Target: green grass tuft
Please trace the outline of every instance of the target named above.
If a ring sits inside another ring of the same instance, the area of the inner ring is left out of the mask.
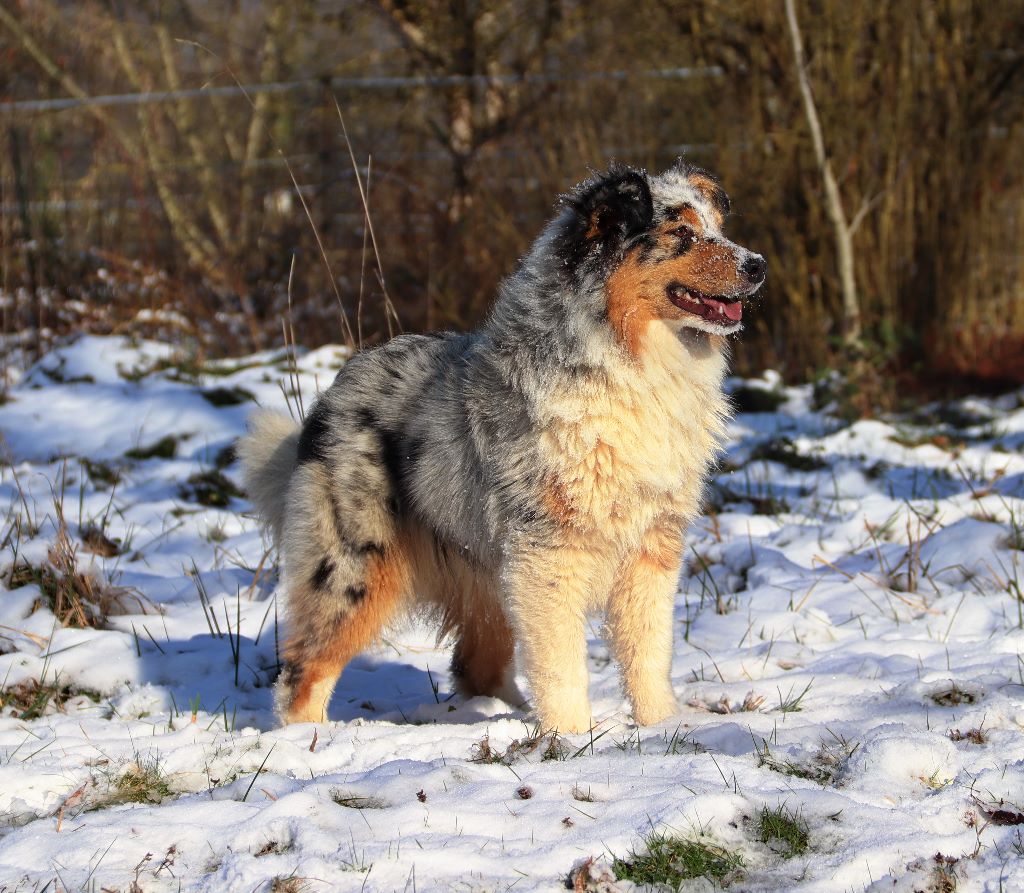
[[[772,848],[787,858],[801,855],[807,851],[809,844],[809,831],[806,823],[800,815],[783,804],[773,809],[763,807],[757,821],[757,826],[761,843],[774,844]]]
[[[643,852],[632,852],[625,859],[615,858],[612,867],[617,879],[631,881],[636,884],[677,889],[683,881],[703,877],[727,882],[728,876],[742,868],[743,863],[740,856],[706,840],[671,837],[652,831],[644,840]]]
[[[822,740],[819,750],[813,758],[800,762],[778,757],[772,753],[767,740],[762,739],[760,744],[755,740],[754,745],[759,767],[765,767],[772,771],[791,776],[809,780],[825,786],[834,783],[853,754],[859,747],[858,743],[849,741],[841,736],[830,732],[833,740]]]
[[[157,803],[173,795],[173,793],[164,774],[156,761],[132,764],[117,781],[109,805],[116,803]]]
[[[158,803],[175,795],[157,758],[141,759],[137,754],[135,761],[129,764],[118,775],[112,767],[105,772],[106,784],[103,790],[98,790],[86,797],[87,804],[84,811],[94,811],[120,805],[135,803]]]
[[[793,685],[784,697],[778,688],[780,702],[778,708],[782,713],[799,712],[803,709],[802,704],[804,698],[810,689],[813,683],[813,678],[799,694],[794,695],[795,687]]]

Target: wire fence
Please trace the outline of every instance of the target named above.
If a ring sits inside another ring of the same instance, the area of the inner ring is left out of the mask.
[[[52,112],[92,106],[102,107],[123,106],[220,97],[254,95],[262,93],[277,94],[320,88],[339,90],[399,90],[411,88],[438,88],[470,84],[478,86],[600,81],[624,82],[633,79],[656,80],[683,80],[722,77],[725,71],[717,66],[627,71],[584,72],[573,74],[394,76],[310,78],[281,82],[212,86],[175,90],[102,95],[81,98],[67,97],[48,99],[22,100],[0,103],[0,113],[11,114],[22,112]]]

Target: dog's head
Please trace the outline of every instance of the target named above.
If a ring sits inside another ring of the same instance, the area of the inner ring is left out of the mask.
[[[564,200],[571,212],[563,218],[556,249],[566,270],[578,282],[603,283],[608,321],[623,345],[634,355],[639,353],[643,336],[650,322],[658,319],[674,329],[691,328],[718,335],[733,334],[742,328],[743,301],[754,294],[766,278],[765,258],[727,239],[721,230],[730,207],[728,197],[712,174],[681,161],[656,177],[630,168],[617,168],[584,184]]]

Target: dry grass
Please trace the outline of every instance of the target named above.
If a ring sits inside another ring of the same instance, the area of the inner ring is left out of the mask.
[[[958,729],[952,729],[947,733],[951,740],[955,742],[961,742],[966,741],[972,744],[981,745],[987,743],[987,735],[981,727],[968,729],[965,733]]]
[[[61,515],[54,542],[48,552],[48,562],[42,565],[34,565],[23,562],[17,563],[12,567],[7,582],[8,588],[17,588],[29,584],[36,584],[42,593],[36,607],[43,606],[51,610],[62,626],[81,628],[104,628],[110,615],[130,613],[147,613],[147,601],[136,589],[117,585],[100,577],[95,571],[79,569],[77,555],[78,547],[70,535]]]
[[[239,498],[243,495],[237,486],[220,471],[215,468],[210,468],[192,475],[181,489],[180,494],[183,498],[207,507],[226,508],[230,505],[232,500]]]
[[[330,793],[330,797],[333,802],[343,807],[361,810],[368,809],[383,809],[387,808],[391,805],[379,797],[359,795],[338,789],[333,789]]]
[[[305,893],[311,888],[305,879],[292,875],[287,876],[277,876],[269,880],[265,889],[265,893]]]
[[[936,704],[943,707],[954,707],[966,704],[972,704],[976,703],[979,695],[961,688],[952,682],[949,687],[929,694],[928,697]]]
[[[9,687],[0,688],[0,712],[11,711],[14,716],[21,720],[33,720],[54,712],[63,712],[66,703],[73,698],[83,696],[98,704],[103,698],[99,692],[63,683],[56,678],[49,682],[38,680],[28,680]]]
[[[80,542],[73,539],[65,517],[65,500],[66,469],[57,482],[51,482],[52,514],[43,522],[34,516],[23,493],[20,505],[12,509],[6,534],[0,538],[0,545],[9,548],[13,555],[10,565],[4,570],[2,582],[9,590],[29,585],[37,585],[40,594],[32,608],[46,607],[63,627],[105,629],[109,616],[130,613],[148,613],[154,606],[136,589],[119,585],[92,564],[83,569],[79,563],[78,550],[105,558],[117,557],[126,549],[125,544],[110,537],[106,531],[106,519],[81,524],[79,532]],[[52,541],[48,547],[46,561],[35,563],[25,560],[22,543],[41,535],[44,523],[53,526]]]
[[[556,731],[542,732],[537,726],[522,738],[514,740],[502,751],[492,747],[489,736],[485,736],[473,746],[471,762],[511,764],[518,760],[538,755],[541,761],[564,760],[570,756],[570,750]]]

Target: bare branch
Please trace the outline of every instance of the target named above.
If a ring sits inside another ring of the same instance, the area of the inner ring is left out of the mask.
[[[246,137],[241,174],[242,183],[240,198],[240,224],[239,243],[244,247],[249,241],[254,195],[253,176],[255,172],[255,162],[263,150],[266,137],[267,119],[270,107],[270,94],[261,91],[252,101],[252,112]],[[287,19],[287,4],[279,3],[270,15],[267,24],[267,32],[263,47],[263,64],[261,70],[261,83],[270,83],[276,80],[280,73],[280,52],[279,39]]]
[[[216,177],[215,170],[202,137],[206,130],[197,126],[195,106],[187,101],[175,103],[176,116],[170,119],[189,147],[196,165],[204,203],[218,237],[225,248],[230,248],[234,240],[228,213],[223,200],[223,189]],[[182,86],[178,70],[172,41],[165,25],[161,24],[155,28],[165,76],[170,90],[180,90]]]
[[[861,317],[855,277],[852,243],[852,230],[847,221],[840,193],[825,146],[820,122],[807,71],[801,34],[795,7],[795,0],[784,0],[787,21],[799,87],[816,159],[825,190],[826,210],[834,230],[843,304],[843,329],[845,342],[850,346],[859,342],[861,331]]]
[[[854,216],[849,225],[849,230],[851,235],[855,234],[869,213],[874,210],[889,191],[887,187],[874,194],[870,199],[865,199],[861,204]]]
[[[446,60],[431,44],[423,28],[409,17],[402,5],[391,0],[374,0],[373,4],[383,16],[406,47],[420,56],[429,67],[438,68],[446,66]]]

